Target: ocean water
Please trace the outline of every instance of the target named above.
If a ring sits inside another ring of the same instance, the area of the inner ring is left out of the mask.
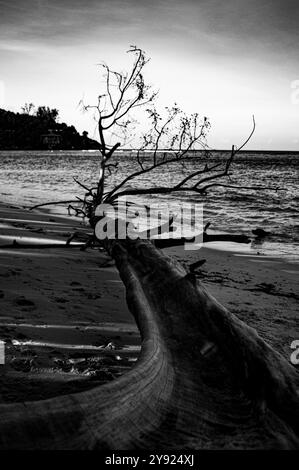
[[[252,230],[258,227],[272,233],[264,240],[256,240],[241,249],[264,255],[280,256],[292,260],[299,260],[299,211],[298,207],[299,197],[298,181],[299,171],[299,153],[278,153],[244,152],[235,158],[230,177],[222,183],[239,186],[235,188],[214,187],[204,196],[193,193],[175,193],[171,195],[144,197],[138,201],[158,204],[162,201],[170,201],[172,205],[178,207],[184,202],[203,204],[204,223],[211,222],[210,232],[239,233],[250,235]],[[84,195],[84,190],[75,183],[74,176],[89,187],[96,183],[99,170],[99,157],[97,152],[75,151],[1,151],[0,156],[0,201],[27,207],[38,203],[68,199]],[[179,169],[175,166],[155,170],[153,174],[148,173],[136,180],[132,187],[148,188],[156,185],[167,186],[177,181],[192,168],[201,168],[203,157],[199,154],[193,154],[189,166]],[[119,166],[117,172],[112,174],[107,181],[108,187],[112,187],[133,171],[138,169],[133,153],[118,153]],[[216,162],[227,158],[230,153],[217,151],[210,159]],[[50,206],[51,212],[66,213],[64,206]],[[262,189],[245,189],[249,186],[260,186]],[[279,190],[269,189],[271,186]]]

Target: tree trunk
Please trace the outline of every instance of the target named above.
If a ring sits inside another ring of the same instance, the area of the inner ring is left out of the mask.
[[[0,406],[0,448],[37,449],[164,449],[263,448],[299,448],[299,416],[298,375],[295,369],[259,337],[255,331],[231,314],[212,297],[192,274],[186,274],[182,266],[153,246],[150,241],[127,241],[111,241],[109,248],[125,285],[128,305],[140,330],[142,341],[141,353],[137,364],[127,373],[113,382],[81,393],[35,402],[30,402]]]

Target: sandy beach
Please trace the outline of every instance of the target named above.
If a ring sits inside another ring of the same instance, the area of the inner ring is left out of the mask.
[[[0,366],[1,402],[27,401],[51,397],[62,394],[81,391],[115,379],[134,365],[138,359],[141,340],[133,318],[126,305],[124,288],[113,262],[104,251],[97,249],[80,250],[79,244],[68,247],[26,248],[16,247],[0,249],[0,339],[5,342],[5,364]],[[216,250],[209,246],[196,251],[186,251],[182,248],[166,249],[167,254],[180,260],[185,266],[200,259],[206,260],[197,276],[213,296],[233,313],[257,330],[258,334],[286,358],[290,359],[292,341],[299,339],[298,315],[298,289],[297,282],[299,266],[280,259]],[[57,216],[45,211],[33,211],[1,204],[0,209],[1,245],[34,243],[59,244],[64,243],[74,231],[84,235],[89,229],[81,225],[74,219]]]
[[[5,350],[6,356],[4,365],[0,367],[1,393],[1,402],[46,398],[58,394],[79,391],[113,379],[132,366],[138,355],[140,340],[139,334],[132,317],[126,306],[124,289],[112,262],[104,253],[97,250],[80,251],[79,247],[43,249],[0,249],[1,265],[1,290],[0,339],[6,342]],[[1,206],[1,234],[8,238],[2,238],[1,244],[11,243],[13,238],[23,242],[65,242],[69,235],[79,228],[77,222],[38,212],[31,212],[11,207]]]

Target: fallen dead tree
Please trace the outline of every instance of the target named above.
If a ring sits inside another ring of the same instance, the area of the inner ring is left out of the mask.
[[[0,405],[0,449],[159,449],[258,448],[299,448],[299,412],[298,375],[293,367],[259,337],[256,332],[231,314],[210,296],[194,276],[186,273],[182,267],[147,241],[127,241],[109,243],[109,249],[125,285],[128,305],[140,330],[142,341],[140,357],[135,367],[119,379],[86,392],[41,401]]]
[[[114,260],[126,289],[127,302],[142,336],[141,354],[137,363],[129,372],[113,382],[81,393],[35,402],[0,405],[0,449],[201,449],[290,449],[299,448],[299,417],[298,374],[294,368],[259,337],[255,331],[226,310],[201,285],[193,272],[186,273],[182,266],[164,254],[159,248],[185,243],[184,239],[155,240],[104,240],[104,245]],[[255,125],[247,140],[236,150],[233,145],[230,156],[224,161],[210,162],[205,140],[206,133],[210,125],[206,117],[201,123],[197,114],[186,116],[176,105],[168,109],[164,121],[155,108],[147,110],[151,121],[151,131],[143,137],[142,145],[136,154],[137,169],[115,185],[105,185],[117,165],[110,161],[119,144],[106,145],[105,134],[111,128],[127,129],[130,120],[122,121],[134,107],[151,104],[154,95],[148,93],[148,87],[144,84],[142,70],[146,62],[143,51],[134,47],[130,51],[137,57],[130,73],[121,75],[104,64],[107,92],[99,95],[97,105],[93,107],[98,114],[98,124],[101,147],[99,179],[96,186],[89,187],[76,181],[86,191],[83,198],[67,201],[70,211],[89,220],[92,227],[97,224],[96,208],[103,203],[112,205],[125,196],[178,194],[192,192],[202,199],[212,187],[231,189],[239,185],[222,183],[228,177],[235,154],[247,143],[254,131]],[[167,170],[174,165],[188,173],[176,172],[176,181],[170,181],[171,185],[143,187],[138,178],[147,175],[152,185],[156,168]],[[169,141],[168,153],[159,151],[164,139]],[[192,152],[197,144],[201,148],[200,159]],[[215,236],[204,233],[204,242]],[[143,153],[151,149],[151,159]],[[266,189],[255,186],[243,189]]]

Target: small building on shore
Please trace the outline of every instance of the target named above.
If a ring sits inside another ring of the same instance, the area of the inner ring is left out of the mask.
[[[43,145],[44,146],[49,149],[57,148],[61,144],[62,138],[60,134],[54,132],[56,131],[53,130],[48,130],[50,131],[46,134],[41,135],[41,141]]]

